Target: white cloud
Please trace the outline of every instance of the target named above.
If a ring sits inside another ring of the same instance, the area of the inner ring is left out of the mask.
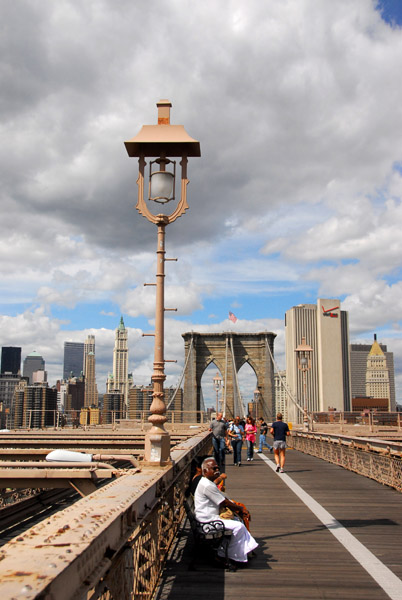
[[[3,18],[8,25],[1,39],[0,168],[2,215],[0,222],[0,287],[3,304],[3,342],[26,346],[28,352],[41,344],[56,372],[65,333],[51,313],[67,307],[73,336],[86,337],[74,321],[74,307],[105,302],[104,313],[121,312],[135,319],[153,319],[154,291],[141,285],[155,280],[156,229],[135,212],[137,161],[128,157],[122,142],[136,135],[142,124],[156,123],[155,103],[161,96],[173,100],[172,123],[183,123],[190,135],[201,141],[202,158],[189,160],[188,213],[166,229],[167,255],[181,259],[166,270],[166,306],[178,308],[192,330],[192,312],[222,315],[220,300],[228,306],[246,306],[256,298],[283,297],[282,315],[293,297],[342,296],[343,304],[350,312],[350,328],[362,334],[379,326],[400,325],[402,189],[400,140],[402,127],[400,62],[402,58],[402,30],[385,24],[372,1],[258,0],[229,0],[224,11],[217,11],[215,0],[198,3],[153,1],[146,6],[129,0],[43,3],[24,0],[4,5]],[[150,341],[136,339],[134,369],[142,377],[152,362]],[[113,347],[113,332],[99,321],[99,349]],[[22,313],[19,305],[47,307]],[[171,354],[182,352],[181,344],[172,342]],[[253,328],[264,324],[250,320],[243,325]],[[210,327],[227,327],[225,321]]]

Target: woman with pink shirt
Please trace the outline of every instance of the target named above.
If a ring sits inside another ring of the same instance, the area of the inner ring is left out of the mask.
[[[254,446],[256,439],[256,434],[257,430],[254,419],[252,417],[248,416],[246,421],[245,428],[246,439],[247,447],[247,461],[253,461]]]

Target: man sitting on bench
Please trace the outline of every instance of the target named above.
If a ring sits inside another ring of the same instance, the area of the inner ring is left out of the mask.
[[[206,458],[201,465],[202,473],[202,477],[198,484],[194,495],[195,511],[196,519],[200,522],[207,522],[215,520],[221,520],[224,524],[226,528],[232,531],[231,539],[228,550],[228,558],[234,561],[244,563],[248,561],[248,555],[259,545],[249,533],[243,523],[236,520],[226,519],[222,520],[219,514],[220,507],[224,506],[229,508],[235,513],[242,515],[244,509],[240,506],[227,499],[217,487],[214,481],[219,477],[220,473],[218,465],[214,458]]]

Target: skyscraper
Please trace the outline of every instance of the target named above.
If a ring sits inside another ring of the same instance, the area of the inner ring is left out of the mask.
[[[63,378],[66,382],[72,375],[71,374],[75,377],[79,377],[84,368],[84,343],[80,342],[68,342],[68,341],[64,343],[64,355],[63,374]]]
[[[126,410],[125,411],[124,399],[123,394],[117,391],[113,392],[104,394],[103,399],[103,405],[102,420],[103,424],[109,424],[114,422],[115,420],[124,418]]]
[[[113,376],[108,378],[107,387],[107,392],[109,393],[120,392],[124,398],[124,403],[127,408],[128,404],[128,393],[130,385],[128,370],[128,333],[123,321],[123,317],[121,317],[119,325],[115,332],[115,344],[113,354]]]
[[[2,347],[1,358],[1,373],[3,374],[8,373],[14,375],[20,375],[21,365],[21,347]]]
[[[86,358],[88,353],[91,352],[95,355],[95,336],[91,334],[89,334],[86,339],[84,345],[83,368],[82,366],[84,375],[86,374]]]
[[[40,428],[55,425],[55,414],[57,410],[57,390],[54,388],[50,388],[45,384],[31,385],[16,388],[15,396],[14,427],[33,427]]]
[[[370,352],[372,348],[372,344],[350,344],[351,375],[352,398],[361,398],[367,396],[366,380],[367,372],[367,363]],[[390,398],[390,411],[395,413],[396,407],[395,386],[394,361],[393,352],[389,352],[386,345],[376,342],[386,358],[386,367],[388,370],[389,376]]]
[[[95,369],[96,365],[95,356],[95,335],[88,335],[84,345],[84,363],[85,385],[85,407],[98,406],[98,394],[96,382],[96,376]]]
[[[33,373],[37,371],[45,371],[45,362],[42,356],[37,352],[33,350],[25,359],[23,365],[23,376],[28,378],[29,385],[33,383]]]
[[[309,304],[296,306],[285,313],[286,366],[286,377],[288,386],[298,402],[302,407],[306,401],[308,411],[327,411],[331,408],[339,411],[350,410],[350,370],[349,347],[348,318],[347,311],[340,311],[340,301],[336,299],[318,299],[317,305]],[[306,372],[306,400],[304,396],[304,389],[302,373],[297,366],[296,348],[301,343],[302,337],[306,337],[306,343],[312,347],[311,369]],[[290,421],[301,422],[301,416],[293,403],[288,403],[288,417]]]
[[[367,359],[366,380],[366,396],[379,399],[387,399],[390,407],[390,385],[389,370],[387,367],[386,359],[385,355],[377,341],[375,335],[374,341]]]
[[[288,397],[286,389],[286,371],[282,371],[274,374],[275,403],[275,413],[282,413],[284,421],[288,421]]]

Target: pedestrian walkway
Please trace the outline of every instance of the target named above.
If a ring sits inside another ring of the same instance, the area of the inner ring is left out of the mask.
[[[234,573],[226,572],[203,563],[194,571],[188,571],[192,549],[191,533],[186,529],[177,543],[165,570],[157,597],[161,600],[198,599],[228,600],[237,599],[251,600],[270,597],[285,600],[311,600],[315,599],[364,600],[402,600],[402,494],[366,478],[311,456],[289,449],[284,474],[275,473],[272,454],[255,455],[254,460],[236,468],[230,462],[231,456],[227,457],[227,495],[246,504],[252,515],[251,532],[260,544],[257,557],[249,561],[248,566]]]

